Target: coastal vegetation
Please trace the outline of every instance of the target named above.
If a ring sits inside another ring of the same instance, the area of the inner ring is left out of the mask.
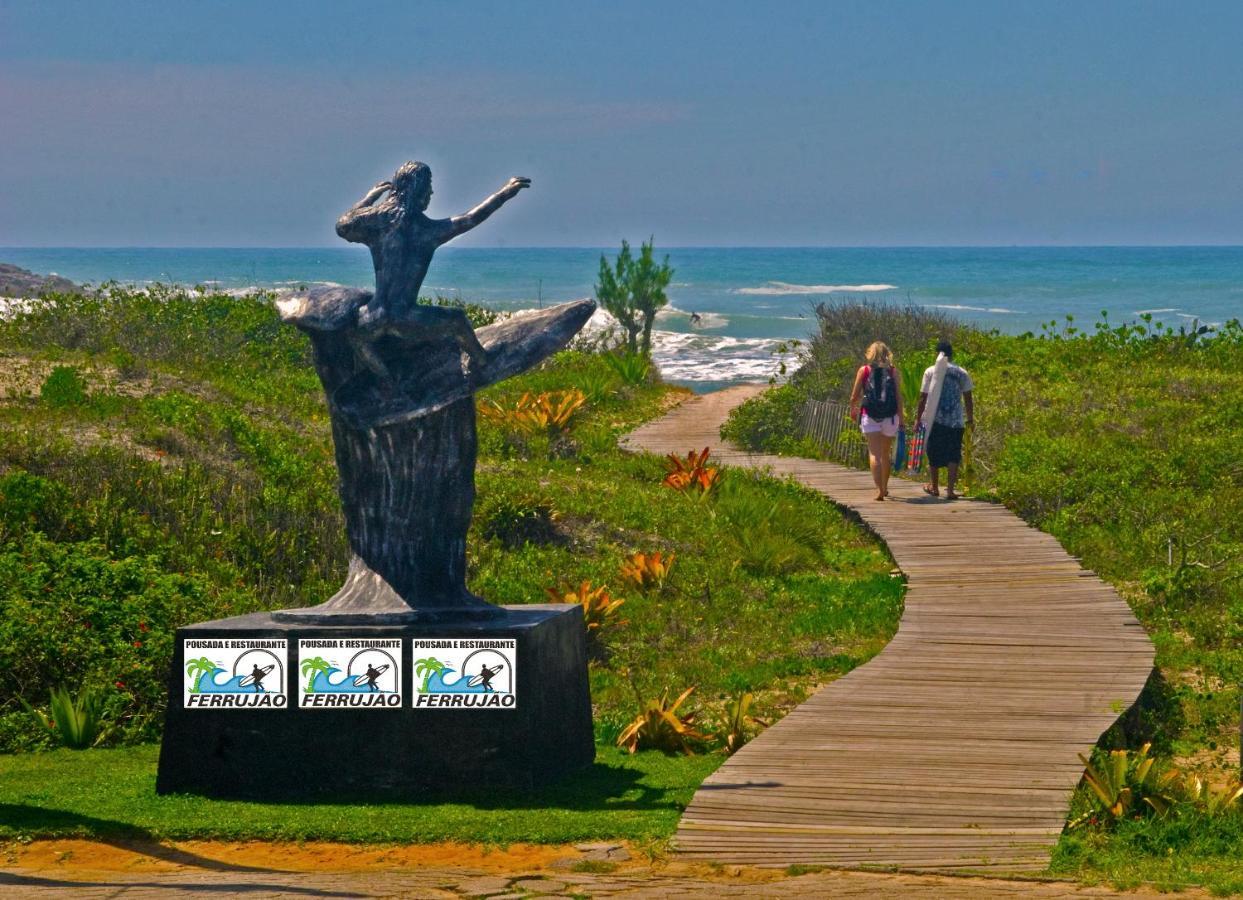
[[[651,337],[657,311],[668,304],[666,290],[674,273],[667,256],[659,265],[654,258],[654,241],[650,239],[641,245],[639,256],[634,258],[628,242],[623,240],[621,249],[612,267],[602,254],[600,261],[598,281],[594,289],[600,305],[615,318],[624,331],[625,347],[629,354],[650,355]]]
[[[563,352],[536,370],[496,386],[480,398],[477,512],[469,541],[468,584],[477,594],[500,604],[545,603],[550,593],[585,606],[593,649],[590,673],[598,744],[598,764],[562,785],[533,796],[507,793],[394,808],[389,829],[372,816],[342,818],[332,804],[238,814],[238,804],[153,796],[155,742],[160,733],[174,629],[179,625],[253,611],[318,603],[340,586],[347,560],[327,415],[304,335],[279,323],[268,295],[236,297],[162,286],[139,292],[112,285],[95,294],[54,296],[0,322],[0,574],[0,751],[1,835],[88,834],[132,830],[175,836],[504,841],[667,836],[697,785],[758,722],[777,719],[817,685],[866,661],[886,643],[900,615],[902,586],[883,547],[816,494],[790,484],[736,471],[717,475],[712,497],[669,488],[666,460],[619,451],[616,438],[681,397],[650,370],[612,353]],[[653,701],[692,689],[675,714],[694,718],[696,756],[621,752],[617,741]],[[62,742],[40,714],[61,686],[99,698],[96,750],[50,750]],[[747,510],[760,510],[786,538],[780,547],[747,540]],[[419,660],[418,678],[434,676],[435,660]],[[477,324],[495,315],[469,306]]]
[[[1098,322],[1084,330],[1073,320],[1048,323],[1038,334],[1010,335],[982,331],[918,308],[848,303],[819,307],[820,332],[810,343],[803,366],[788,383],[738,408],[723,434],[749,448],[813,456],[821,451],[799,437],[798,416],[806,399],[843,398],[845,381],[869,341],[883,338],[895,349],[898,365],[917,373],[932,362],[934,339],[947,335],[976,383],[977,426],[965,449],[965,479],[973,495],[996,499],[1056,538],[1088,567],[1112,583],[1131,606],[1156,645],[1158,670],[1137,706],[1101,742],[1106,751],[1152,742],[1152,750],[1185,776],[1222,788],[1238,782],[1240,686],[1243,682],[1243,522],[1223,512],[1243,503],[1243,473],[1235,449],[1243,436],[1243,331],[1238,322],[1171,330],[1145,316],[1132,323]],[[1175,884],[1206,883],[1222,889],[1243,889],[1243,816],[1236,805],[1211,816],[1202,804],[1186,803],[1164,816],[1142,803],[1137,818],[1100,816],[1092,826],[1068,831],[1054,857],[1054,873],[1133,884],[1138,879]],[[1090,809],[1091,787],[1086,781],[1077,795],[1072,820]]]

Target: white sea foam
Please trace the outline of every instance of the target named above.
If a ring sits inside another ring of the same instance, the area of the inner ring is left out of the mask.
[[[1144,315],[1149,314],[1154,315],[1166,313],[1178,312],[1179,308],[1161,308],[1157,309],[1150,309],[1135,311],[1134,315]]]
[[[777,373],[781,359],[774,354],[781,340],[761,338],[743,338],[706,334],[701,331],[685,332],[655,330],[652,335],[652,359],[665,379],[683,383],[765,381]],[[597,309],[579,334],[589,339],[599,337],[602,332],[616,328],[617,322],[606,310]],[[518,310],[515,314],[531,310]]]
[[[666,380],[685,382],[721,382],[766,380],[777,372],[781,360],[773,354],[780,341],[765,339],[749,339],[707,335],[658,331],[653,334],[653,360]]]
[[[734,289],[734,293],[749,295],[787,295],[843,293],[866,293],[896,290],[897,286],[889,284],[864,284],[820,285],[792,284],[779,281],[769,281],[764,286]]]
[[[1016,311],[1006,308],[989,308],[959,304],[925,304],[930,308],[960,311],[983,312],[997,314],[1014,314]]]

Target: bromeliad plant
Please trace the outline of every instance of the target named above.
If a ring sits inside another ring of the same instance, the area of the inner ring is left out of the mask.
[[[1145,743],[1138,751],[1115,750],[1099,761],[1092,760],[1082,754],[1078,754],[1085,765],[1084,780],[1088,787],[1095,809],[1069,823],[1072,829],[1091,821],[1099,814],[1107,815],[1109,822],[1152,812],[1159,816],[1165,816],[1177,801],[1177,771],[1165,771],[1149,753],[1152,743]]]
[[[749,692],[745,692],[738,695],[729,705],[727,709],[727,720],[724,741],[724,749],[728,755],[732,755],[750,740],[753,731],[758,727],[762,727],[764,723],[750,716],[749,711],[753,701],[753,695]]]
[[[667,475],[663,481],[664,485],[683,493],[696,494],[702,499],[711,496],[720,483],[720,469],[706,465],[711,449],[706,447],[700,452],[690,451],[684,459],[673,453],[666,455]]]
[[[547,433],[551,438],[560,435],[567,431],[572,417],[584,404],[586,400],[584,393],[576,388],[567,390],[541,393],[525,403],[519,413],[519,417],[529,431]],[[524,395],[523,400],[526,401],[529,395]]]
[[[568,430],[572,416],[586,403],[586,397],[582,391],[575,389],[561,391],[543,392],[536,395],[527,392],[511,405],[507,406],[491,400],[479,404],[479,413],[485,418],[496,423],[527,434],[543,433],[552,438],[562,435]]]
[[[637,552],[627,557],[621,565],[621,574],[624,580],[639,590],[645,592],[652,589],[662,590],[676,559],[676,554],[671,553],[665,558],[659,550],[648,554]]]
[[[74,698],[66,687],[60,686],[52,690],[50,698],[50,717],[35,710],[22,700],[23,704],[31,715],[35,716],[39,723],[50,730],[55,730],[65,746],[74,749],[84,749],[92,746],[102,737],[101,696],[90,687],[83,687]]]
[[[577,587],[566,591],[547,587],[546,592],[554,602],[579,604],[582,608],[589,644],[598,650],[602,633],[607,627],[625,625],[627,620],[614,619],[619,608],[625,603],[624,599],[611,598],[605,586],[593,588],[589,580],[585,580]]]
[[[1205,816],[1214,817],[1240,807],[1243,799],[1243,783],[1238,782],[1215,789],[1196,775],[1187,775],[1182,781],[1183,800]]]
[[[641,384],[646,381],[649,375],[651,366],[649,358],[641,353],[616,352],[603,354],[602,358],[609,367],[625,385],[631,386]]]
[[[678,753],[692,755],[697,747],[708,740],[708,736],[692,728],[696,717],[694,713],[679,715],[677,710],[695,689],[693,685],[687,689],[670,704],[667,689],[660,698],[647,701],[641,713],[622,731],[617,740],[617,745],[632,753],[642,749],[654,749],[669,754]]]

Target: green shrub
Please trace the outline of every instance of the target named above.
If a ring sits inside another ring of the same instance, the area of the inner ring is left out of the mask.
[[[149,371],[148,366],[131,352],[121,348],[116,348],[107,355],[108,362],[115,367],[119,375],[124,379],[136,379],[147,375]]]
[[[826,538],[817,521],[807,518],[800,505],[792,499],[773,497],[771,492],[757,489],[753,478],[736,473],[725,482],[716,499],[714,513],[724,523],[738,559],[743,568],[754,574],[768,576],[786,575],[814,568],[821,563]]]
[[[745,449],[787,454],[800,448],[802,407],[808,398],[804,391],[794,384],[784,384],[759,394],[734,409],[721,429],[721,437]]]
[[[70,493],[64,485],[53,480],[21,471],[16,471],[0,476],[0,538],[6,540],[23,535],[26,531],[37,531],[58,538],[77,532],[80,525],[72,520]]]
[[[808,343],[805,362],[795,379],[808,389],[831,399],[847,401],[857,367],[863,364],[866,348],[874,341],[883,341],[893,350],[896,365],[904,365],[906,354],[919,354],[924,366],[931,364],[933,359],[930,349],[940,338],[949,339],[957,349],[979,333],[976,329],[943,312],[911,304],[898,305],[881,301],[851,299],[818,304],[816,308],[817,330]]]
[[[97,542],[56,543],[34,532],[18,543],[9,543],[0,554],[0,581],[6,588],[0,595],[0,669],[10,677],[0,684],[0,717],[24,715],[16,708],[16,690],[25,700],[47,696],[63,684],[108,685],[91,703],[100,716],[116,723],[117,737],[130,740],[158,736],[159,715],[166,700],[166,681],[175,627],[245,608],[236,597],[211,587],[203,577],[169,574],[156,557],[115,559]],[[32,736],[19,727],[14,737],[25,744]]]
[[[488,496],[478,507],[475,516],[480,534],[486,539],[499,541],[504,547],[515,548],[528,544],[546,544],[565,540],[557,527],[557,512],[548,501],[528,493],[506,494]]]
[[[648,379],[651,369],[650,358],[642,353],[617,351],[601,354],[601,357],[621,382],[626,385],[639,385]]]
[[[420,302],[442,307],[460,309],[465,313],[470,324],[473,328],[478,328],[495,323],[499,320],[501,314],[480,304],[467,302],[460,299],[437,295],[432,298],[420,297]]]
[[[74,366],[56,366],[43,383],[40,391],[43,402],[54,408],[82,406],[88,402],[87,382]]]

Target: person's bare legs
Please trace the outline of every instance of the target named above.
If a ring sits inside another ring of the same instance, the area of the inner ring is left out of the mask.
[[[883,436],[883,449],[881,457],[882,478],[881,479],[880,492],[884,498],[889,495],[888,485],[892,470],[892,450],[894,441],[893,437]]]
[[[949,463],[947,467],[946,499],[955,499],[959,496],[954,491],[958,473],[959,463]]]
[[[929,462],[930,483],[924,487],[925,492],[933,496],[939,496],[939,468],[933,466]]]
[[[865,435],[868,443],[869,453],[869,465],[877,490],[876,501],[884,500],[887,475],[884,466],[886,444],[887,440],[881,432],[870,432]]]

